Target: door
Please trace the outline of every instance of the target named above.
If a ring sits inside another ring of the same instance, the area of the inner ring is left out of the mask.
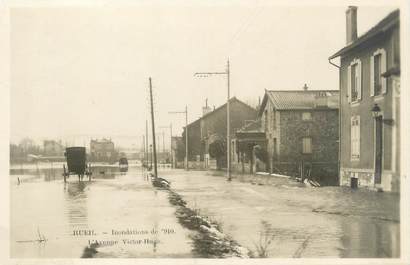
[[[375,119],[375,184],[381,184],[382,167],[383,147],[383,128],[382,117],[380,116]]]

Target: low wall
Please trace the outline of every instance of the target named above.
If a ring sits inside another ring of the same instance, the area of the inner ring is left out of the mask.
[[[383,191],[400,192],[400,177],[392,172],[386,171],[382,173],[381,182],[380,184],[375,184],[375,178],[373,169],[345,168],[340,168],[340,180],[339,184],[342,186],[351,186],[352,179],[357,179],[358,187],[363,187],[371,190],[381,188]]]

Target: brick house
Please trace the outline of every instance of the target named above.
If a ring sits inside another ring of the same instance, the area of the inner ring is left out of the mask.
[[[333,59],[340,57],[340,64],[339,68],[341,100],[340,116],[341,122],[341,148],[340,185],[361,186],[376,189],[382,189],[388,191],[399,191],[400,162],[400,83],[399,10],[393,11],[367,32],[358,38],[357,33],[357,7],[349,7],[346,12],[346,27],[347,37],[346,46],[330,57],[329,62]]]
[[[227,116],[226,103],[211,111],[208,108],[204,109],[204,115],[188,125],[188,153],[189,161],[203,162],[201,167],[206,168],[226,167],[226,155],[217,159],[210,157],[209,152],[209,145],[218,140],[226,141],[227,123]],[[234,97],[230,99],[230,121],[231,135],[233,135],[237,129],[242,128],[247,120],[255,120],[257,113],[256,109],[253,108]],[[184,144],[185,142],[185,127],[182,136]]]
[[[259,111],[258,116],[261,121],[261,125],[266,137],[266,144],[265,148],[267,155],[266,168],[269,172],[316,179],[324,184],[337,184],[338,154],[338,106],[339,92],[334,90],[308,90],[306,84],[303,90],[266,90]]]

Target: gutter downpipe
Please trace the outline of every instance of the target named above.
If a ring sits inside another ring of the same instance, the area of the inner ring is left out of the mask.
[[[339,124],[338,122],[339,127],[338,144],[339,148],[338,153],[338,184],[340,187],[340,181],[341,177],[340,170],[341,172],[340,166],[341,162],[341,119],[342,115],[341,100],[342,93],[341,92],[341,66],[338,65],[332,62],[332,58],[328,58],[328,62],[332,65],[339,69],[339,109],[338,114],[339,112]]]

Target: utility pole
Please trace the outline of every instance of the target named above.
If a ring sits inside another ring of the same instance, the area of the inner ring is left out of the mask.
[[[158,148],[157,149],[159,154],[161,149],[160,148],[160,135],[157,133],[156,137],[157,135],[157,142],[156,140],[157,146]]]
[[[145,142],[145,135],[143,135],[142,138],[142,146],[143,156],[142,161],[143,163],[146,159],[146,155]]]
[[[230,63],[228,58],[227,65],[227,70],[226,68],[227,76],[227,173],[228,181],[231,181],[231,172],[230,168],[231,164],[230,155],[231,148],[230,147]]]
[[[153,102],[152,87],[152,83],[151,78],[150,76],[149,81],[150,94],[151,110],[152,128],[153,147],[154,163],[154,175],[156,179],[158,177],[157,172],[157,160],[155,135],[155,131],[154,114]]]
[[[185,169],[188,170],[188,125],[188,109],[186,105],[185,110],[186,111],[172,112],[167,112],[170,114],[185,114],[186,125],[185,128],[185,142],[186,140],[185,147],[186,147],[185,154]],[[172,124],[171,127],[172,129]]]
[[[148,120],[146,120],[146,140],[145,138],[146,142],[146,155],[147,153],[146,160],[146,164],[148,167],[149,163],[149,151],[150,153],[149,147],[149,143],[148,139],[149,141],[148,130]]]
[[[227,180],[231,182],[231,173],[230,148],[230,63],[228,58],[227,62],[227,66],[225,71],[223,72],[198,72],[194,74],[194,76],[201,77],[207,77],[215,75],[225,75],[227,78],[227,138],[226,136],[227,144],[227,151],[226,149],[227,155]]]
[[[187,172],[189,170],[188,159],[189,161],[188,156],[188,135],[189,137],[188,130],[188,114],[187,105],[186,105],[185,109],[186,123],[186,127],[185,125],[186,131],[185,129],[186,133],[185,137],[186,143],[186,153],[185,151],[186,155],[185,156],[186,168]]]
[[[170,145],[169,154],[171,161],[172,168],[173,166],[172,149],[172,124],[171,122],[170,126],[162,126],[158,128],[165,129],[170,129]],[[162,131],[163,135],[163,151],[165,154],[165,143],[164,136],[165,138],[165,133],[166,132]]]
[[[163,152],[165,155],[165,139],[164,141],[165,137],[164,131],[162,132],[162,136],[163,140],[162,138],[163,142]]]
[[[170,148],[171,164],[171,168],[174,168],[174,159],[172,149],[172,123],[170,123]]]

